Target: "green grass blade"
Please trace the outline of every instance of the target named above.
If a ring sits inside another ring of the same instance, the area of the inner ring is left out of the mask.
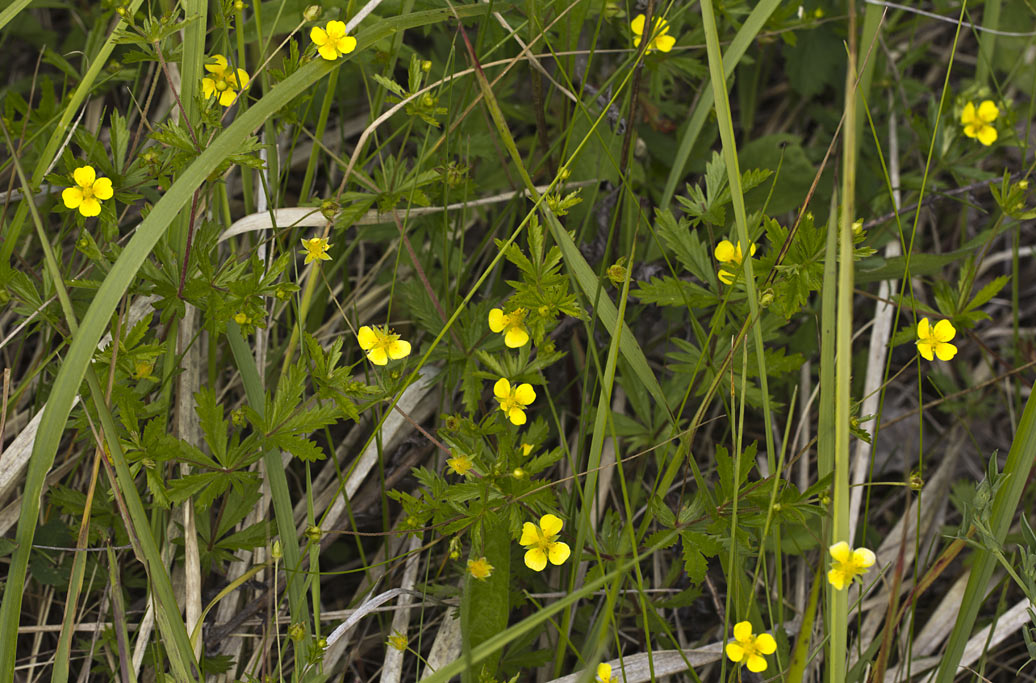
[[[688,159],[702,129],[713,108],[714,96],[712,89],[707,89],[702,92],[679,143],[676,154],[665,185],[660,203],[660,207],[668,207],[676,191],[678,182],[683,178]],[[770,16],[780,6],[780,0],[762,0],[755,7],[740,28],[722,57],[724,80],[730,76]]]
[[[990,521],[990,529],[998,542],[1003,543],[1016,513],[1030,473],[1036,461],[1036,390],[1028,398],[1001,476],[1006,480],[994,497]],[[985,593],[997,561],[996,554],[989,549],[983,548],[975,552],[971,571],[955,624],[948,641],[934,683],[949,683],[954,680],[958,665],[971,634],[980,609],[985,601]]]

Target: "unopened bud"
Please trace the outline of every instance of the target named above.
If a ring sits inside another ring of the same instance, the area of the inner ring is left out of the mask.
[[[323,11],[321,6],[317,5],[310,5],[304,10],[303,15],[304,19],[308,22],[316,22],[321,16]]]

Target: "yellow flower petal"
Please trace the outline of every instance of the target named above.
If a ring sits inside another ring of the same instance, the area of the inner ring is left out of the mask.
[[[845,586],[846,581],[844,573],[835,569],[830,569],[827,575],[829,583],[837,590],[842,590]]]
[[[736,253],[734,245],[728,240],[722,240],[716,247],[714,253],[716,260],[724,263],[728,263],[735,260],[735,255]]]
[[[505,345],[510,348],[518,348],[529,342],[529,335],[522,327],[511,327],[505,335]]]
[[[829,549],[829,553],[832,558],[833,559],[838,562],[845,562],[849,560],[851,556],[851,550],[847,542],[843,541],[832,545]]]
[[[521,404],[528,405],[534,402],[536,397],[536,394],[531,384],[523,383],[516,388],[514,393],[515,397]]]
[[[549,513],[542,516],[540,520],[540,527],[545,535],[550,536],[555,536],[560,533],[560,532],[563,527],[563,521],[555,515]]]
[[[631,22],[630,27],[632,32],[638,36],[642,36],[646,19],[644,14],[638,14]],[[639,38],[636,43],[639,47]]]
[[[370,326],[362,326],[358,331],[357,337],[360,348],[366,351],[374,347],[377,341],[377,336]]]
[[[237,85],[239,89],[243,89],[247,87],[250,82],[250,77],[247,72],[243,69],[238,68],[236,72],[237,76]]]
[[[596,671],[598,679],[602,683],[610,683],[611,681],[612,667],[606,663],[600,663],[597,667]]]
[[[344,55],[353,52],[357,45],[357,41],[355,37],[351,36],[344,36],[337,41],[336,45],[339,51]]]
[[[237,94],[233,91],[228,89],[223,91],[222,92],[219,97],[219,104],[225,107],[229,107],[233,105],[237,98]]]
[[[318,52],[322,58],[328,61],[333,61],[338,59],[338,52],[334,46],[329,42],[328,42],[318,48]]]
[[[952,359],[956,354],[958,350],[956,346],[950,343],[941,343],[936,345],[935,352],[939,360],[948,361]]]
[[[765,655],[773,654],[777,648],[776,642],[772,635],[766,633],[762,633],[756,639],[756,647],[758,651]]]
[[[571,553],[570,547],[565,542],[555,542],[549,546],[548,556],[551,563],[559,566],[563,564],[569,557]]]
[[[397,340],[388,346],[388,354],[391,359],[396,360],[406,357],[411,353],[411,345],[409,342],[402,340]]]
[[[87,165],[78,168],[73,171],[73,178],[77,185],[81,187],[88,187],[92,185],[96,178],[95,171],[92,166]]]
[[[926,317],[920,320],[918,324],[917,331],[917,335],[919,339],[923,339],[927,340],[930,335],[929,327],[930,329],[929,319]]]
[[[83,195],[81,189],[78,187],[70,187],[63,190],[62,195],[63,202],[66,208],[73,209],[77,208],[83,202]]]
[[[319,47],[328,42],[328,33],[322,28],[315,26],[310,31],[310,40]]]
[[[718,277],[721,282],[727,285],[732,285],[734,280],[735,275],[731,272],[723,269],[718,270]]]
[[[725,652],[730,660],[736,663],[741,662],[745,655],[745,652],[741,645],[735,642],[726,643]]]
[[[748,657],[747,666],[751,672],[758,673],[766,670],[767,666],[766,660],[761,656],[757,654],[753,654]]]
[[[667,53],[670,52],[675,45],[676,41],[675,37],[668,35],[660,35],[655,39],[654,44],[659,51]]]
[[[999,111],[996,105],[990,100],[985,100],[980,105],[977,111],[977,115],[978,119],[985,123],[991,123],[998,117]]]
[[[508,418],[514,425],[519,426],[526,424],[527,419],[522,408],[518,407],[512,407],[507,413]]]
[[[977,118],[976,115],[976,109],[973,103],[968,102],[963,109],[961,116],[961,123],[965,125],[971,124],[975,122]]]
[[[932,332],[936,341],[941,342],[949,342],[954,338],[956,331],[952,323],[948,320],[944,319],[939,321],[934,327],[933,332]]]
[[[113,186],[110,178],[104,177],[95,180],[93,186],[94,196],[101,200],[107,200],[113,197]]]
[[[388,355],[385,349],[380,346],[378,346],[367,351],[367,356],[370,361],[376,365],[382,366],[387,364],[388,360]]]
[[[91,197],[89,198],[85,198],[79,206],[79,210],[82,215],[87,217],[91,217],[99,215],[101,208],[100,203],[95,198]]]
[[[922,357],[926,360],[931,361],[934,359],[934,355],[933,351],[934,345],[928,341],[922,340],[918,340],[916,343],[917,348]]]
[[[203,90],[203,94],[205,99],[209,99],[214,95],[216,90],[215,81],[210,78],[203,78],[202,82]]]
[[[524,560],[527,567],[535,571],[541,571],[547,566],[547,557],[543,550],[536,548],[532,548],[525,553]]]
[[[339,20],[330,20],[326,26],[326,35],[331,39],[336,40],[345,36],[346,30],[346,24]]]
[[[998,138],[998,133],[995,127],[991,125],[986,125],[978,130],[977,137],[979,142],[985,146],[991,146]]]
[[[862,568],[868,568],[873,566],[876,561],[876,556],[872,551],[866,548],[858,548],[853,551],[853,561],[856,566]]]
[[[522,534],[519,541],[520,545],[527,546],[537,543],[539,536],[539,532],[537,526],[531,522],[525,522],[523,526]]]
[[[499,333],[503,331],[506,324],[506,317],[502,309],[498,308],[494,308],[489,312],[488,321],[489,326],[492,332]]]
[[[215,74],[220,74],[224,73],[228,65],[227,59],[222,54],[215,54],[210,57],[208,61],[210,61],[204,65],[205,70]]]
[[[501,377],[494,385],[494,395],[498,398],[508,398],[511,392],[509,380]]]
[[[733,628],[733,634],[736,640],[743,642],[751,640],[752,636],[752,624],[748,621],[742,621],[735,624]]]

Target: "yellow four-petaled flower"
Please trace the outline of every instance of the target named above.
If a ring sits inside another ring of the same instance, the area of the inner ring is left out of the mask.
[[[734,641],[726,644],[725,651],[729,659],[736,663],[744,662],[750,671],[758,673],[766,670],[767,662],[763,655],[769,655],[774,653],[777,647],[775,639],[766,632],[756,636],[749,621],[743,621],[736,624],[733,629]]]
[[[390,330],[376,326],[363,326],[358,331],[357,337],[359,345],[366,353],[368,360],[377,365],[386,365],[389,359],[395,360],[403,358],[409,355],[411,351],[411,346],[409,342],[399,339],[399,335],[394,333]]]
[[[88,164],[77,168],[73,172],[73,179],[77,186],[64,189],[62,193],[62,199],[65,206],[70,209],[78,209],[81,214],[86,217],[91,217],[99,215],[101,208],[101,201],[113,198],[113,188],[111,180],[105,177],[97,178],[94,168]]]
[[[447,459],[446,463],[450,471],[461,476],[465,476],[473,468],[473,463],[470,457],[464,454],[460,454],[451,458]]]
[[[467,568],[470,575],[477,580],[484,580],[491,576],[494,568],[484,556],[474,560],[467,560]]]
[[[931,361],[936,357],[943,361],[949,361],[956,355],[958,348],[950,342],[955,337],[956,331],[950,320],[942,320],[932,326],[927,317],[918,322],[916,347],[920,353],[926,360]]]
[[[516,425],[522,425],[526,423],[525,408],[535,400],[536,394],[531,384],[525,383],[512,387],[509,381],[505,378],[501,378],[494,384],[494,394],[502,410],[511,422]]]
[[[651,33],[650,41],[646,49],[648,53],[656,49],[662,52],[670,52],[676,42],[675,37],[668,35],[669,24],[667,20],[656,16],[653,20],[654,29]],[[631,30],[634,35],[634,46],[639,47],[644,35],[646,19],[644,14],[638,14],[632,21],[630,25]]]
[[[352,52],[356,48],[357,42],[355,37],[346,35],[346,25],[343,21],[333,20],[328,22],[324,28],[312,27],[310,34],[311,41],[317,46],[320,55],[324,60],[333,61],[344,55]]]
[[[961,118],[964,133],[968,138],[978,139],[980,143],[986,146],[992,145],[998,139],[998,132],[992,124],[997,118],[999,114],[999,109],[992,100],[985,100],[976,108],[973,102],[968,102],[962,111]]]
[[[506,315],[501,308],[495,308],[490,311],[488,318],[489,327],[493,333],[504,333],[505,345],[510,348],[517,348],[525,345],[530,338],[524,322],[527,312],[525,308],[517,308]]]
[[[715,247],[714,254],[716,260],[731,267],[736,268],[742,264],[744,258],[739,240],[736,245],[727,240],[723,240]],[[736,275],[736,270],[729,270],[726,268],[721,268],[718,272],[718,276],[721,282],[728,285],[732,284]],[[750,243],[749,251],[751,256],[754,256],[756,249],[755,243]]]
[[[866,548],[852,549],[847,542],[843,541],[830,546],[829,551],[832,560],[832,566],[827,575],[829,583],[837,590],[841,590],[851,583],[855,576],[864,574],[876,561],[874,553]]]
[[[231,106],[237,99],[238,91],[247,87],[250,80],[249,74],[243,69],[239,68],[235,70],[230,68],[226,57],[220,54],[216,54],[209,58],[209,62],[204,65],[205,70],[209,72],[209,76],[202,79],[203,96],[207,99],[216,97],[220,105],[227,107]]]
[[[553,514],[547,514],[542,516],[538,525],[531,522],[524,523],[521,537],[519,543],[527,549],[524,558],[526,566],[535,571],[541,571],[546,567],[548,560],[555,565],[561,565],[570,557],[571,550],[567,544],[557,540],[563,525],[562,520]]]
[[[298,253],[307,255],[303,264],[308,264],[315,260],[321,260],[330,261],[331,257],[327,254],[327,250],[332,246],[326,238],[301,239],[304,249]]]

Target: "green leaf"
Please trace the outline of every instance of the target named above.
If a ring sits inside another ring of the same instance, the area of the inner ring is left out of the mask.
[[[667,276],[653,278],[647,283],[639,283],[638,288],[630,293],[640,299],[643,303],[692,309],[698,309],[716,305],[719,298],[713,293],[694,283]]]

